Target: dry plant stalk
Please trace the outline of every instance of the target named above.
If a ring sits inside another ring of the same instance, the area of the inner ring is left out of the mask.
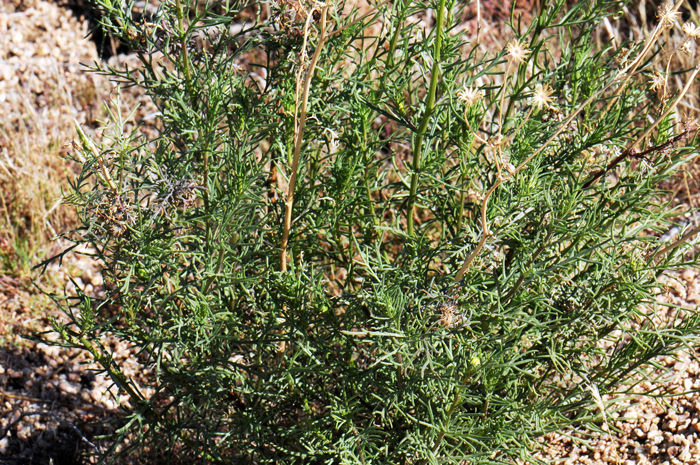
[[[284,272],[287,268],[287,254],[289,238],[292,222],[292,215],[294,199],[294,192],[297,179],[301,148],[303,143],[303,138],[306,121],[309,91],[312,77],[326,38],[326,22],[328,6],[324,4],[321,11],[320,37],[316,49],[308,67],[304,66],[306,45],[309,33],[309,25],[313,15],[313,10],[308,14],[305,27],[304,42],[302,46],[302,55],[298,75],[297,88],[299,88],[301,76],[305,71],[305,75],[301,97],[301,104],[298,103],[299,98],[296,99],[294,122],[294,152],[290,178],[285,203],[285,213],[282,239],[280,247],[280,270]]]

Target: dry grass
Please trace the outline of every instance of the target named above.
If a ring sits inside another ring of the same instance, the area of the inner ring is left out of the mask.
[[[0,4],[0,112],[3,116],[0,120],[0,196],[0,275],[15,277],[38,277],[30,270],[41,258],[61,247],[53,238],[69,230],[77,223],[73,209],[63,206],[60,201],[68,179],[75,176],[77,167],[64,158],[66,142],[75,138],[75,120],[96,140],[100,140],[99,120],[105,117],[104,102],[113,96],[114,84],[101,76],[87,72],[84,65],[91,65],[100,59],[95,44],[86,37],[89,31],[88,22],[74,17],[71,11],[41,0],[18,1]],[[143,101],[143,93],[131,89],[122,93],[122,104],[126,112]],[[118,66],[131,57],[111,57],[109,64]],[[154,111],[152,106],[142,105],[143,111]]]
[[[11,3],[0,8],[0,96],[4,116],[0,121],[0,199],[0,272],[15,277],[27,277],[31,267],[39,257],[50,251],[51,238],[71,227],[75,221],[74,212],[60,204],[61,191],[67,179],[74,174],[75,167],[60,156],[63,143],[73,137],[73,118],[88,124],[94,123],[99,103],[97,102],[99,78],[82,73],[80,63],[89,63],[97,59],[94,44],[83,38],[87,32],[86,24],[81,24],[67,11],[60,10],[45,2],[35,2],[18,11]]]

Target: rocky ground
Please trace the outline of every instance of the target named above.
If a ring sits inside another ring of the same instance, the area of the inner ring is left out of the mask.
[[[94,136],[105,111],[101,102],[115,97],[115,85],[101,76],[85,71],[85,66],[101,60],[97,43],[86,38],[91,26],[89,20],[67,7],[77,4],[27,0],[0,3],[0,188],[4,211],[13,211],[12,222],[38,222],[40,227],[29,228],[36,236],[63,230],[70,213],[54,201],[60,192],[56,186],[74,171],[71,163],[61,159],[63,144],[73,138],[75,121]],[[8,250],[16,241],[6,229],[0,236],[0,251],[6,268],[14,272],[0,278],[0,465],[91,463],[83,455],[103,446],[98,436],[115,428],[101,422],[119,419],[119,405],[123,401],[109,379],[96,373],[98,367],[85,361],[85,353],[26,340],[22,336],[51,329],[49,317],[62,318],[50,300],[39,292],[31,280],[44,287],[75,295],[75,287],[69,277],[88,294],[99,295],[103,288],[99,271],[90,259],[79,254],[70,254],[61,268],[50,266],[44,276],[28,273],[21,254]],[[134,351],[106,336],[102,342],[136,379],[145,379],[146,373],[136,373]],[[121,97],[125,109],[141,104],[137,117],[143,120],[153,109],[141,94],[126,90]],[[114,53],[105,63],[119,67],[134,57]],[[29,183],[38,191],[39,202],[29,196]],[[56,253],[65,244],[55,243],[44,254]],[[38,220],[21,209],[37,210]],[[45,336],[55,340],[56,333]],[[110,53],[102,53],[103,60]]]
[[[631,465],[649,465],[700,464],[700,373],[700,362],[697,352],[687,350],[678,352],[674,357],[661,357],[657,362],[659,367],[645,379],[638,379],[639,383],[634,390],[638,392],[653,392],[654,396],[632,396],[613,398],[602,395],[607,423],[601,425],[602,432],[594,433],[587,431],[570,431],[563,434],[551,434],[541,439],[544,449],[538,456],[542,460],[571,465],[590,465],[608,463]],[[667,302],[676,307],[660,306],[657,315],[660,322],[671,322],[681,316],[685,309],[693,313],[700,302],[700,276],[695,268],[661,277],[666,292],[659,296],[660,302]]]
[[[33,332],[51,330],[49,316],[60,318],[50,301],[39,293],[28,276],[0,276],[0,465],[90,463],[95,461],[84,456],[104,446],[99,436],[116,427],[102,422],[120,419],[120,405],[126,401],[116,390],[109,379],[97,373],[97,366],[87,362],[84,353],[30,341],[22,337]],[[0,135],[1,166],[13,179],[23,176],[35,179],[41,175],[21,159],[22,149],[57,158],[62,142],[73,138],[73,119],[94,133],[102,112],[99,101],[113,95],[113,85],[98,75],[86,73],[83,65],[100,60],[97,44],[84,38],[90,28],[86,17],[52,2],[27,0],[0,4],[0,107],[5,122]],[[700,464],[700,363],[695,353],[687,352],[658,360],[659,366],[669,368],[671,374],[662,384],[640,379],[639,390],[657,389],[664,397],[633,397],[605,404],[607,424],[602,424],[603,432],[576,431],[544,437],[540,458],[555,463],[578,464]],[[36,278],[38,283],[73,294],[76,290],[69,277],[88,294],[99,295],[104,288],[97,266],[86,256],[70,254],[60,269],[56,266],[50,267],[45,278]],[[664,299],[688,309],[696,309],[700,299],[700,277],[694,269],[664,279],[668,289]],[[110,349],[126,375],[136,380],[148,396],[148,373],[138,372],[134,350],[106,335],[102,342]],[[140,94],[126,92],[124,105],[142,104],[137,118],[147,118],[154,110]],[[42,214],[48,229],[59,229],[61,219],[60,210],[48,203]],[[116,67],[134,58],[117,52],[107,60]],[[668,309],[661,315],[668,320],[678,317],[677,310]],[[8,240],[0,235],[0,248],[8,246]],[[63,164],[61,173],[70,172],[70,164]],[[120,51],[111,44],[105,44],[115,52]]]

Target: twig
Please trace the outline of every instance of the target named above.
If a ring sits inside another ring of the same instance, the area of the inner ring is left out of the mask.
[[[481,2],[482,1],[478,0],[476,1],[477,13],[477,24],[476,41],[476,45],[480,44],[481,19]]]
[[[0,391],[0,402],[5,398],[19,400],[27,401],[37,403],[52,404],[80,409],[88,409],[99,408],[91,405],[80,407],[76,407],[75,405],[53,401],[49,401],[36,398],[29,397],[11,394],[5,391]],[[100,408],[103,410],[106,410],[104,408]]]
[[[673,243],[652,254],[648,261],[650,261],[658,256],[662,256],[676,248],[686,242],[699,232],[700,232],[700,226],[696,226],[689,231],[679,239]]]
[[[108,185],[110,189],[115,196],[118,196],[119,192],[104,161],[103,155],[99,153],[99,152],[90,138],[86,135],[78,121],[74,119],[79,138],[89,149],[92,153],[93,157],[97,160],[101,171],[100,176]],[[85,161],[80,160],[82,164]]]

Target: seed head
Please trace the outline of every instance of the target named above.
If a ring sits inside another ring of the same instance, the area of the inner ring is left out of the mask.
[[[673,26],[682,14],[675,8],[673,1],[668,1],[660,7],[657,13],[657,17],[661,24],[661,28],[669,28]]]
[[[532,97],[532,104],[539,109],[545,108],[549,108],[554,101],[555,100],[552,96],[554,90],[546,83],[538,83],[535,88],[535,91]]]
[[[440,307],[440,323],[445,326],[449,328],[455,326],[456,321],[456,317],[454,312],[455,306],[451,304],[442,304]]]
[[[503,168],[511,175],[515,173],[516,172],[516,168],[512,163],[508,161],[504,161],[503,164]]]
[[[461,101],[465,103],[468,108],[479,102],[483,97],[483,93],[481,89],[466,86],[457,92],[457,98]]]
[[[690,45],[694,42],[689,38],[687,38],[679,48],[679,52],[680,51],[687,54],[692,53],[692,45]]]
[[[517,64],[519,64],[527,60],[531,52],[519,39],[515,39],[507,45],[506,50],[511,61]]]
[[[683,32],[690,37],[696,39],[700,37],[700,28],[696,26],[694,22],[690,21],[685,23],[684,23],[682,27]]]
[[[661,74],[657,72],[655,72],[651,80],[651,90],[657,91],[661,89],[665,88],[666,82],[666,77]]]
[[[467,193],[467,201],[470,203],[479,203],[483,201],[484,199],[484,195],[480,192],[470,187]]]

